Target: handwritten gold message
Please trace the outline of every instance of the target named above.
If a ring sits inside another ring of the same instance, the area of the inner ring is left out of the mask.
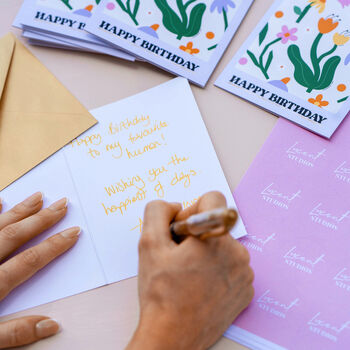
[[[73,148],[86,149],[86,155],[93,163],[100,159],[108,159],[112,162],[123,160],[123,165],[130,164],[127,168],[138,169],[132,176],[118,177],[117,170],[115,181],[105,184],[101,190],[105,199],[101,202],[101,208],[106,216],[116,215],[125,216],[128,211],[140,203],[156,198],[161,199],[165,198],[169,189],[189,189],[198,176],[199,170],[192,167],[190,156],[178,153],[173,147],[169,147],[166,136],[170,127],[167,121],[159,120],[154,120],[148,115],[142,115],[131,118],[126,118],[116,123],[111,122],[101,133],[86,134],[74,140],[69,144]],[[131,230],[142,230],[142,219],[140,218]],[[198,197],[182,203],[184,208],[194,204]],[[137,161],[142,161],[142,167],[138,168]],[[125,173],[125,169],[121,169],[119,173]],[[162,149],[162,154],[156,154]]]

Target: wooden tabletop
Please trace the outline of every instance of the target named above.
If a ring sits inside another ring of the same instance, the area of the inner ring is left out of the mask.
[[[256,0],[250,10],[205,89],[192,86],[197,102],[232,191],[236,187],[271,131],[277,119],[270,114],[214,86],[214,82],[271,4],[274,0]],[[130,279],[16,314],[2,320],[17,316],[37,314],[46,315],[56,319],[62,323],[63,329],[61,333],[54,337],[26,347],[31,350],[62,350],[75,349],[94,350],[99,349],[108,350],[123,349],[130,338],[137,323],[138,315],[137,278]],[[74,52],[30,46],[29,48],[80,101],[89,110],[124,98],[160,84],[172,78],[171,75],[146,63],[132,63],[102,55]],[[0,0],[0,37],[11,31],[20,37],[20,31],[12,28],[11,24],[22,3],[22,0]],[[240,350],[245,348],[223,337],[211,350]]]

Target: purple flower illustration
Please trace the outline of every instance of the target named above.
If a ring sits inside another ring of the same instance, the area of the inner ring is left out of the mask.
[[[298,39],[296,35],[293,34],[297,32],[297,28],[287,29],[289,28],[285,25],[283,25],[282,28],[282,32],[278,33],[277,36],[277,37],[283,39],[280,41],[284,44],[286,44],[289,40],[294,41],[295,41]]]
[[[280,80],[277,80],[269,81],[270,84],[287,92],[288,92],[288,88],[287,85],[290,80],[291,79],[287,77]]]
[[[82,9],[79,9],[73,12],[75,14],[87,17],[91,17],[92,15],[93,5],[89,5]]]
[[[349,6],[350,4],[350,0],[338,0],[340,4],[341,4],[344,9],[345,6]]]
[[[158,34],[156,32],[159,27],[159,25],[157,24],[153,24],[155,25],[139,27],[138,29],[156,38],[159,38]]]
[[[233,1],[229,0],[214,0],[210,8],[210,12],[214,12],[216,9],[220,15],[223,11],[227,12],[228,10],[228,6],[232,7],[230,8],[235,8],[235,5]],[[342,0],[345,1],[350,1],[348,0]]]
[[[235,3],[231,0],[214,0],[210,8],[210,12],[214,12],[216,9],[220,15],[222,12],[223,16],[225,29],[226,32],[228,25],[227,11],[229,10],[229,7],[234,8],[236,7]]]

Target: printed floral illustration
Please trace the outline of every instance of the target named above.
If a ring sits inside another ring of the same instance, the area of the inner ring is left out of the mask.
[[[136,18],[137,14],[140,4],[140,0],[135,0],[134,3],[133,7],[131,9],[131,2],[130,0],[126,0],[125,4],[122,0],[115,0],[122,10],[123,11],[129,15],[133,22],[137,25],[139,24]]]
[[[323,107],[328,105],[330,103],[327,101],[323,100],[323,95],[321,94],[319,94],[315,97],[317,98],[309,98],[308,101],[313,104],[317,106],[322,108]]]
[[[318,9],[318,12],[321,13],[325,10],[327,0],[308,0],[309,3],[302,11],[300,7],[296,6],[294,6],[294,12],[298,15],[299,15],[296,22],[298,23],[302,20],[312,7],[313,7],[316,9]]]
[[[73,12],[73,13],[87,17],[89,17],[91,16],[91,12],[93,8],[93,6],[94,5],[90,4],[83,8],[80,8]],[[68,0],[57,0],[63,3],[69,10],[74,10],[72,3],[72,1]],[[95,0],[94,2],[97,6],[102,1],[100,0]]]
[[[181,0],[176,0],[177,7],[176,11],[168,4],[167,0],[154,0],[159,9],[162,13],[163,17],[163,23],[166,28],[171,32],[177,35],[177,39],[179,40],[183,37],[192,37],[196,35],[199,31],[201,27],[203,15],[206,9],[206,5],[203,3],[198,3],[190,9],[190,5],[198,0],[189,0],[185,3]],[[179,12],[180,16],[177,14]]]
[[[229,7],[234,8],[236,6],[234,2],[230,0],[214,0],[211,5],[210,10],[212,12],[216,11],[220,14],[222,13],[224,21],[225,30],[227,29],[228,25],[228,20],[227,13],[229,9]]]
[[[151,0],[147,1],[135,0],[108,0],[103,3],[104,10],[104,14],[130,26],[136,28],[149,36],[151,40],[157,39],[170,45],[183,57],[191,55],[198,59],[208,62],[215,52],[230,25],[236,24],[235,17],[241,8],[246,4],[246,0]]]
[[[186,46],[181,45],[179,48],[184,51],[192,55],[192,54],[196,54],[200,52],[200,50],[196,48],[193,48],[193,42],[188,42]]]
[[[87,17],[91,17],[92,15],[93,5],[89,5],[82,9],[79,9],[73,12],[75,14]]]
[[[350,6],[350,0],[338,0],[343,7],[344,8],[346,6]]]
[[[332,82],[338,66],[341,60],[341,56],[332,56],[322,65],[322,61],[327,57],[333,54],[337,49],[337,47],[346,44],[350,38],[350,32],[339,33],[335,33],[333,37],[334,46],[328,51],[320,55],[318,53],[318,48],[321,40],[324,35],[329,33],[338,27],[338,18],[332,16],[327,18],[321,18],[318,23],[318,28],[319,32],[313,42],[311,47],[310,56],[312,64],[311,69],[309,66],[301,56],[300,49],[297,45],[291,45],[288,49],[288,55],[295,68],[294,75],[296,81],[301,85],[307,88],[307,92],[309,93],[313,90],[323,90],[330,86]]]
[[[292,95],[335,114],[350,97],[350,85],[348,81],[350,74],[350,0],[284,0],[275,10],[252,42],[241,51],[236,59],[236,68],[247,75],[252,76],[282,91],[288,92],[292,101]]]
[[[157,31],[159,27],[159,25],[158,24],[154,24],[150,26],[146,26],[140,27],[138,29],[156,38],[160,38],[159,37],[157,33]]]
[[[252,61],[261,71],[266,79],[269,79],[268,71],[274,57],[273,50],[269,51],[268,56],[266,62],[264,59],[265,55],[272,46],[279,42],[286,45],[290,41],[295,41],[299,38],[294,34],[297,32],[297,28],[288,29],[287,25],[283,25],[281,32],[277,33],[277,39],[274,40],[265,45],[258,59],[253,52],[247,50],[247,52]],[[267,23],[259,35],[259,46],[263,43],[268,32],[268,24]]]
[[[73,8],[70,3],[69,0],[61,0],[61,2],[67,6],[71,11]]]

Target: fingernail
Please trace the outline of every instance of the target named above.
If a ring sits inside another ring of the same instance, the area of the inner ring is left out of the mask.
[[[61,231],[61,235],[65,238],[75,238],[79,236],[81,232],[81,228],[79,227],[74,227],[69,229],[68,229],[62,232]]]
[[[37,205],[39,202],[43,200],[43,196],[42,192],[37,192],[35,193],[23,201],[23,204],[29,207]]]
[[[46,320],[39,321],[36,325],[36,335],[40,338],[45,338],[53,335],[58,333],[60,331],[61,327],[59,323],[56,320],[52,319],[44,319]]]
[[[57,211],[57,210],[61,210],[67,207],[68,203],[68,199],[67,198],[63,198],[59,200],[52,204],[48,207],[49,209]]]

